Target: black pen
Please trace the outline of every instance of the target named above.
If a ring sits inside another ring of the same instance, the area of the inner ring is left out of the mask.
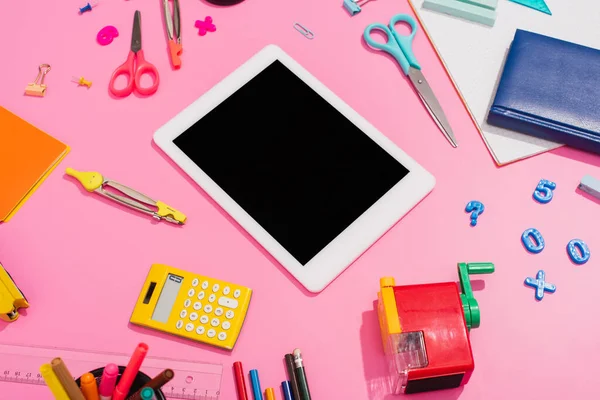
[[[290,384],[294,400],[301,400],[300,395],[297,377],[296,375],[294,361],[294,356],[291,354],[285,354],[285,358]]]
[[[295,367],[295,372],[298,382],[298,386],[300,394],[299,400],[311,400],[310,393],[303,363],[302,355],[300,349],[296,349],[293,351],[293,355]]]

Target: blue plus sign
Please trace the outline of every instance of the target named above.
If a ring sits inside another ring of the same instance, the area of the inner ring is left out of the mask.
[[[531,287],[536,288],[535,296],[537,300],[541,300],[544,296],[544,292],[554,293],[556,290],[556,285],[545,282],[545,273],[543,270],[539,270],[535,279],[529,277],[525,279],[525,284]]]

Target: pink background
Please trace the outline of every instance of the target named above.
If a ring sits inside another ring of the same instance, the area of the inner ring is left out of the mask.
[[[471,332],[476,368],[470,383],[462,389],[412,396],[416,399],[468,400],[521,398],[540,399],[590,398],[595,393],[600,355],[600,327],[595,306],[600,303],[597,224],[600,206],[575,189],[584,173],[600,177],[600,158],[567,148],[497,169],[422,31],[416,35],[415,52],[456,133],[461,147],[451,149],[392,60],[366,50],[361,38],[365,26],[376,21],[386,23],[395,13],[411,11],[407,2],[382,0],[368,4],[361,14],[350,18],[338,0],[250,0],[230,8],[218,8],[198,0],[182,0],[183,66],[178,72],[170,69],[159,1],[104,0],[90,13],[77,15],[85,1],[39,1],[4,2],[0,26],[4,59],[0,66],[0,104],[73,147],[70,154],[10,222],[0,226],[0,258],[32,303],[15,324],[0,323],[0,342],[31,344],[129,353],[140,340],[149,343],[151,355],[223,363],[222,399],[236,399],[231,364],[240,359],[246,370],[258,368],[263,388],[276,387],[286,378],[281,356],[298,346],[303,349],[313,399],[379,399],[385,370],[374,304],[380,276],[393,276],[399,284],[457,281],[456,262],[490,261],[496,264],[496,274],[484,276],[485,285],[475,284],[482,315],[481,327]],[[438,178],[432,194],[383,237],[320,295],[307,293],[152,143],[153,132],[264,46],[276,43]],[[241,337],[232,353],[128,325],[128,320],[150,264],[163,263],[252,287],[255,292]],[[129,185],[186,212],[190,221],[181,229],[123,209],[86,192],[62,173],[67,166],[82,170],[96,170],[113,179]],[[125,60],[129,45],[133,10],[142,10],[143,47],[147,59],[159,68],[161,81],[158,93],[148,98],[129,97],[118,101],[108,95],[107,86],[112,70]],[[558,291],[536,303],[533,289],[524,287],[523,280],[543,268]],[[51,63],[46,98],[24,97],[24,86],[35,77],[39,63]],[[573,237],[585,240],[593,253],[590,261],[581,267],[570,263],[564,247]],[[520,234],[528,227],[537,227],[546,238],[546,248],[539,256],[526,253],[520,242]],[[49,398],[49,391],[37,387],[24,394],[22,385],[3,384],[0,399]],[[543,206],[530,198],[541,177],[558,183],[554,200]],[[487,207],[476,228],[471,228],[464,207],[469,200],[480,200]],[[104,25],[116,25],[121,35],[104,48],[94,38]],[[193,22],[211,15],[218,31],[199,37]],[[308,40],[291,27],[298,21],[316,33],[315,40]],[[94,81],[90,90],[69,81],[74,74]]]

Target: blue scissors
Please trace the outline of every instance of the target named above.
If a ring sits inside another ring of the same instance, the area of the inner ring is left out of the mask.
[[[447,119],[440,105],[431,88],[422,73],[421,68],[412,50],[412,44],[417,31],[417,24],[415,20],[412,16],[405,14],[398,14],[391,18],[389,26],[384,25],[380,23],[375,23],[367,26],[364,32],[364,38],[367,44],[371,47],[388,53],[394,57],[401,67],[405,75],[407,75],[415,88],[421,100],[442,132],[454,148],[458,147],[455,137]],[[410,35],[401,35],[395,30],[395,24],[399,22],[405,22],[411,27],[411,31]],[[374,40],[371,36],[371,32],[375,30],[382,31],[387,37],[387,43],[380,43]]]

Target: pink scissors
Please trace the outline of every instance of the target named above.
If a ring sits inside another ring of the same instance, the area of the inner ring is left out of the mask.
[[[134,18],[130,51],[128,55],[127,60],[114,71],[109,82],[109,89],[112,94],[118,97],[125,97],[132,93],[135,87],[140,94],[145,95],[151,95],[155,93],[159,84],[159,75],[155,66],[145,60],[142,49],[141,32],[141,15],[140,11],[135,11]],[[121,75],[127,75],[127,83],[124,89],[116,89],[115,84],[116,78]],[[141,87],[141,78],[146,73],[152,75],[153,82],[150,87]],[[134,68],[134,59],[137,65]]]

